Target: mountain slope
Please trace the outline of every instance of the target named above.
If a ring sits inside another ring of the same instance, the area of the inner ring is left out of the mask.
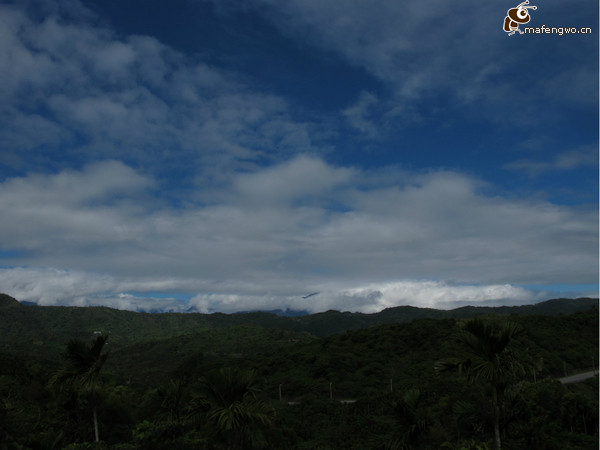
[[[10,296],[5,294],[0,294],[0,309],[2,308],[13,307],[17,307],[21,306],[21,305],[18,300],[17,300]]]
[[[282,317],[271,313],[259,312],[240,314],[228,314],[172,313],[152,314],[117,310],[104,307],[64,307],[52,306],[20,307],[19,303],[10,296],[2,295],[0,299],[0,350],[51,358],[58,356],[70,338],[91,339],[95,332],[110,333],[110,345],[117,349],[136,343],[169,338],[214,329],[244,325],[248,325],[270,329],[276,328],[299,332],[308,332],[320,338],[337,333],[379,325],[407,322],[423,318],[466,318],[484,314],[557,314],[585,310],[598,305],[598,299],[556,299],[538,304],[515,307],[467,307],[446,311],[405,306],[390,308],[375,314],[367,314],[332,311],[297,317]]]

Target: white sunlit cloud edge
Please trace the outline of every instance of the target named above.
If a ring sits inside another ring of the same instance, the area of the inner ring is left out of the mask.
[[[145,312],[170,312],[231,313],[260,310],[284,310],[305,311],[312,314],[332,310],[366,313],[376,313],[388,308],[403,306],[440,309],[452,309],[463,306],[514,306],[532,304],[558,296],[559,292],[540,290],[507,284],[489,285],[469,285],[451,284],[439,281],[398,281],[360,286],[346,289],[329,285],[317,286],[313,296],[289,295],[225,293],[200,293],[195,295],[182,292],[155,290],[162,286],[169,285],[173,288],[191,284],[192,280],[131,281],[95,276],[83,272],[49,269],[12,268],[0,270],[0,282],[5,292],[21,301],[35,303],[41,306],[73,306],[77,307],[104,306],[116,309]],[[577,296],[594,296],[583,293]]]

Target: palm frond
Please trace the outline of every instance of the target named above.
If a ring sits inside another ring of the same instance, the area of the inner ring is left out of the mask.
[[[91,346],[78,339],[72,339],[68,342],[65,354],[66,364],[50,379],[49,386],[55,389],[66,387],[70,388],[73,387],[87,389],[93,389],[95,385],[99,382],[102,369],[108,357],[109,352],[102,352],[109,335],[99,335],[93,342]]]
[[[452,357],[448,357],[437,361],[434,364],[434,370],[436,374],[440,374],[451,371],[458,371],[458,373],[466,372],[470,369],[471,365],[471,360]]]

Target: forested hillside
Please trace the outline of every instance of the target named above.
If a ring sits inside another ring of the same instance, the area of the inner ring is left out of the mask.
[[[379,313],[368,314],[332,311],[297,317],[282,317],[271,313],[257,312],[238,314],[165,313],[155,314],[119,310],[103,307],[24,306],[8,295],[0,294],[0,349],[40,356],[57,355],[62,351],[65,342],[72,338],[87,339],[96,332],[110,333],[112,347],[118,348],[135,343],[179,336],[202,331],[242,325],[256,326],[268,329],[283,329],[300,332],[307,332],[317,337],[325,337],[336,333],[378,325],[409,322],[418,319],[469,318],[487,314],[530,314],[543,315],[566,314],[584,310],[598,305],[598,299],[583,298],[575,299],[555,299],[532,305],[508,307],[465,307],[452,310],[439,310],[406,306],[388,308]]]
[[[560,308],[564,300],[533,306],[538,312],[512,308],[463,308],[449,312],[411,308],[391,309],[375,315],[330,312],[299,318],[283,318],[264,313],[238,314],[144,314],[97,308],[28,307],[5,296],[1,297],[2,347],[0,354],[0,448],[43,448],[198,449],[238,448],[325,449],[408,448],[493,449],[499,439],[505,449],[598,449],[598,376],[577,384],[561,384],[559,377],[598,368],[598,300],[581,300]],[[419,318],[420,314],[442,314],[437,318]],[[543,306],[550,314],[538,313]]]

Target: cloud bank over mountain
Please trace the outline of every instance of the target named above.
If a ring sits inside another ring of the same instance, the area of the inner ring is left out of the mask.
[[[412,301],[421,306],[439,306],[459,300],[536,299],[536,295],[509,284],[552,284],[557,277],[565,276],[577,283],[590,283],[594,281],[596,262],[588,250],[595,243],[597,215],[565,206],[485,195],[485,184],[457,173],[439,172],[417,175],[399,172],[383,182],[358,169],[334,167],[315,157],[299,156],[289,161],[251,174],[235,175],[218,203],[180,207],[157,204],[151,194],[158,182],[117,161],[107,161],[88,165],[81,171],[65,171],[52,175],[31,174],[26,177],[8,179],[0,185],[0,201],[5,207],[0,234],[11,237],[12,260],[24,267],[1,269],[0,278],[6,290],[21,300],[39,300],[43,304],[70,302],[101,291],[116,294],[132,291],[202,292],[189,302],[205,311],[306,306],[297,299],[308,290],[323,292],[306,305],[310,310],[337,309],[371,311]],[[29,266],[75,268],[68,270],[33,269]]]

